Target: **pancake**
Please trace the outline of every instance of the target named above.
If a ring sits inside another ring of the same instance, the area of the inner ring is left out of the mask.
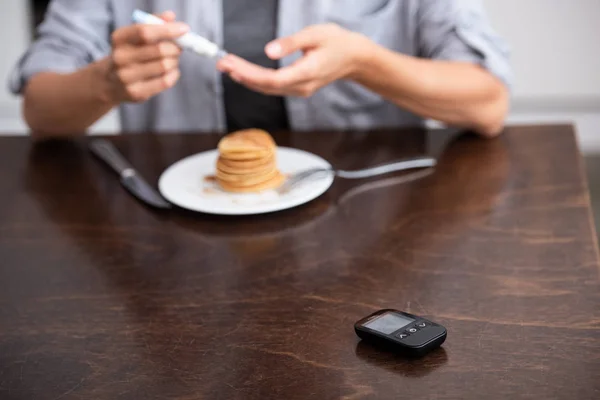
[[[256,193],[277,188],[284,182],[284,176],[280,173],[274,176],[274,177],[267,181],[259,184],[248,186],[238,186],[232,185],[226,182],[220,181],[219,183],[223,190],[234,193]]]
[[[217,178],[219,182],[224,181],[231,185],[250,186],[264,182],[270,179],[279,173],[279,172],[276,168],[272,167],[267,171],[256,174],[237,175],[225,173],[217,169]]]
[[[262,157],[254,159],[240,160],[233,160],[225,158],[221,155],[218,159],[218,162],[230,168],[241,170],[254,168],[255,167],[260,167],[275,162],[275,152],[265,157]]]
[[[272,170],[277,169],[273,163],[264,164],[264,165],[246,169],[240,169],[228,167],[227,165],[220,163],[222,162],[217,162],[217,171],[218,171],[224,174],[241,176],[245,176],[263,174],[267,174]]]
[[[258,155],[254,158],[259,158],[264,156],[269,153],[273,152],[276,148],[276,144],[271,136],[265,131],[257,129],[249,129],[236,132],[226,136],[219,142],[218,147],[219,152],[224,158],[237,160],[240,154],[248,155],[253,154]]]
[[[223,190],[236,193],[246,193],[257,192],[272,189],[282,184],[284,179],[277,167],[276,153],[277,147],[275,141],[267,132],[256,129],[249,129],[230,134],[220,141],[218,147],[219,155],[216,165],[216,180]]]
[[[263,159],[273,155],[273,151],[269,150],[252,150],[254,151],[240,152],[236,152],[222,153],[221,156],[225,159],[232,161],[250,161],[259,159]]]

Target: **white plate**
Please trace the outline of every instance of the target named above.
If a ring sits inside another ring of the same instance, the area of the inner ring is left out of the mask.
[[[287,193],[280,195],[274,190],[253,194],[233,194],[222,191],[215,182],[209,179],[216,174],[217,149],[188,157],[174,164],[163,173],[159,180],[159,189],[162,195],[170,202],[182,208],[194,211],[212,214],[227,215],[250,215],[274,212],[296,207],[311,201],[320,196],[329,189],[333,182],[333,176],[310,180]],[[288,175],[314,167],[331,168],[330,164],[322,158],[307,152],[291,148],[279,147],[277,151],[277,159],[278,167],[282,173]]]

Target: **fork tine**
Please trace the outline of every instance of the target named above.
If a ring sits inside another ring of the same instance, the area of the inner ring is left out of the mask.
[[[299,172],[293,175],[277,190],[281,193],[285,193],[289,191],[301,183],[316,175],[320,173],[333,173],[333,171],[328,169],[320,168],[311,169]]]

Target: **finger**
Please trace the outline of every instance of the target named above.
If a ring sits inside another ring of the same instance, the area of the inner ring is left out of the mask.
[[[320,43],[323,38],[323,27],[319,26],[310,26],[293,35],[275,40],[266,45],[265,50],[266,54],[272,59],[276,60],[292,54],[296,52],[316,47]]]
[[[273,90],[266,88],[253,85],[249,83],[245,83],[243,80],[238,83],[242,84],[251,90],[264,94],[268,95],[281,96],[290,96],[301,97],[306,98],[312,96],[321,85],[314,82],[308,82],[292,86],[277,90]]]
[[[169,10],[167,10],[159,15],[159,17],[167,22],[174,22],[176,19],[176,15],[173,11]]]
[[[153,45],[137,46],[128,45],[124,46],[121,46],[114,51],[112,57],[114,64],[121,68],[135,63],[143,63],[171,57],[178,57],[182,51],[175,43],[165,41]]]
[[[242,85],[243,85],[249,89],[254,91],[260,93],[268,95],[282,96],[286,95],[282,89],[276,90],[271,89],[251,84],[252,83],[245,82],[243,78],[233,73],[231,76],[232,79]]]
[[[262,94],[277,96],[290,96],[301,97],[306,98],[311,96],[316,91],[313,88],[314,84],[307,84],[307,83],[279,90],[272,90],[250,84],[245,83],[239,82],[249,89]]]
[[[119,29],[113,33],[112,40],[113,46],[116,46],[124,44],[132,44],[136,45],[143,44],[153,44],[165,40],[172,40],[181,36],[189,31],[189,26],[181,22],[170,22],[162,25],[144,24],[136,24],[124,27]]]
[[[230,73],[232,69],[232,63],[229,59],[230,57],[229,55],[222,58],[217,62],[216,66],[217,70],[221,72],[222,73]]]
[[[247,84],[244,84],[244,86],[251,90],[262,94],[276,96],[283,96],[288,95],[282,92],[276,91],[267,90],[263,88]]]
[[[280,85],[291,87],[295,87],[311,83],[314,84],[326,80],[325,76],[327,68],[328,56],[326,51],[316,50],[307,51],[304,56],[288,66],[277,70],[277,75],[276,79]]]
[[[283,86],[270,85],[258,84],[249,79],[239,76],[234,73],[230,76],[239,83],[251,88],[254,90],[265,93],[276,95],[296,95],[302,92],[301,88],[305,85],[309,84],[313,82],[312,80],[304,80],[296,82],[294,84]]]
[[[150,80],[136,83],[127,87],[127,92],[130,99],[135,102],[142,102],[174,86],[180,78],[180,71],[176,69],[168,73],[159,77],[154,78]]]
[[[319,86],[313,81],[301,82],[296,85],[278,88],[272,88],[272,87],[256,85],[233,72],[230,76],[235,81],[254,91],[268,95],[285,96],[294,96],[305,97],[313,92],[309,89],[315,86]]]
[[[228,56],[226,61],[221,65],[233,78],[255,87],[259,87],[266,91],[277,92],[284,90],[286,87],[293,86],[311,79],[313,75],[307,69],[309,63],[305,62],[298,62],[291,66],[276,70],[259,66],[235,56]]]
[[[266,86],[275,70],[263,67],[233,55],[229,55],[221,62],[220,66],[225,66],[225,70],[230,74],[231,74],[233,79],[238,79],[246,81],[252,81],[257,85]]]
[[[140,81],[148,80],[168,73],[175,69],[177,69],[179,65],[178,58],[173,57],[171,58],[165,58],[158,61],[142,64],[134,64],[117,72],[120,81],[125,84],[129,84]]]

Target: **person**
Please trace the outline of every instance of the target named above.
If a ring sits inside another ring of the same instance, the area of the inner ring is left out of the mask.
[[[53,0],[38,31],[38,37],[19,61],[10,79],[12,93],[23,95],[23,115],[35,138],[79,136],[114,107],[119,107],[122,130],[126,132],[230,131],[247,128],[258,128],[268,130],[362,130],[422,125],[429,119],[491,137],[501,133],[509,107],[511,78],[508,47],[492,28],[480,1],[470,0],[210,0],[185,0],[174,2],[155,0]],[[172,40],[189,31],[194,31],[224,48],[229,54],[217,62],[180,49]],[[132,25],[130,16],[136,7],[158,15],[167,22],[163,25]]]

